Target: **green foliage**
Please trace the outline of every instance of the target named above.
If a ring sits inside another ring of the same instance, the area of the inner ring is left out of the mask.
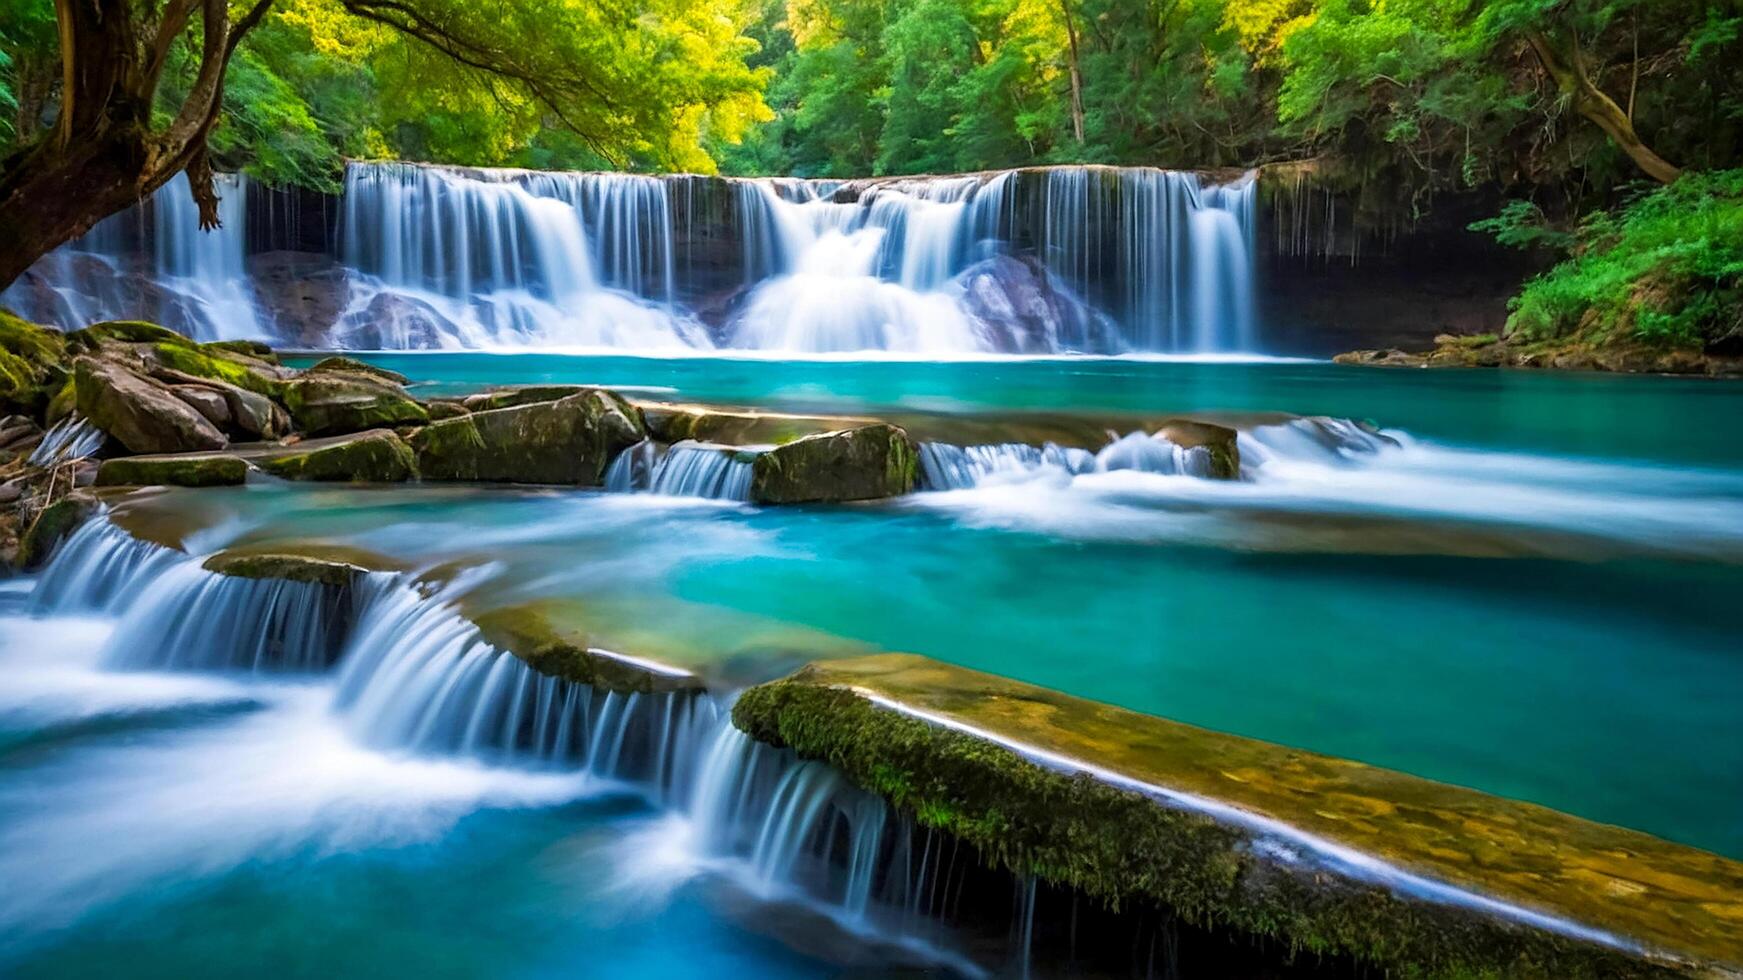
[[[1509,333],[1528,339],[1549,339],[1576,335],[1595,343],[1638,341],[1665,346],[1709,346],[1743,339],[1743,169],[1690,175],[1646,195],[1616,212],[1598,212],[1581,225],[1576,256],[1528,283],[1512,305]]]
[[[1553,226],[1542,210],[1535,202],[1524,200],[1512,200],[1507,203],[1496,217],[1472,223],[1469,230],[1492,234],[1500,245],[1522,249],[1547,248],[1562,251],[1572,247],[1574,236]]]

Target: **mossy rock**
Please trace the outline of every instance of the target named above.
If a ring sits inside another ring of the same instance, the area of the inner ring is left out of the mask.
[[[76,404],[79,414],[134,453],[149,454],[178,453],[225,448],[229,440],[207,419],[159,383],[140,376],[115,363],[81,355],[75,362]]]
[[[74,412],[77,406],[77,395],[76,382],[69,377],[47,404],[44,417],[45,425],[52,426]]]
[[[1223,426],[1189,419],[1171,419],[1157,427],[1156,434],[1185,449],[1203,448],[1209,452],[1211,461],[1209,476],[1216,479],[1234,480],[1240,477],[1240,457],[1236,430]]]
[[[747,690],[733,708],[734,725],[759,740],[827,764],[919,823],[967,842],[996,867],[1071,889],[1113,908],[1158,905],[1192,924],[1229,933],[1232,941],[1272,940],[1286,950],[1356,959],[1397,977],[1547,980],[1732,976],[1743,963],[1743,864],[1623,829],[1395,772],[1173,722],[913,656],[886,655],[811,665],[789,678]],[[1395,884],[1349,854],[1444,887],[1463,901],[1431,896],[1425,884]],[[1571,925],[1548,929],[1535,915]],[[1582,938],[1595,933],[1619,938],[1615,943]]]
[[[341,355],[333,355],[316,362],[304,371],[305,375],[313,373],[335,373],[358,374],[400,386],[407,384],[409,379],[402,374],[370,364],[355,358]]]
[[[612,458],[644,437],[639,413],[616,394],[603,389],[591,389],[554,401],[483,411],[432,423],[414,435],[410,441],[417,454],[418,469],[426,480],[440,480],[598,486]]]
[[[241,458],[218,454],[186,454],[125,457],[105,460],[98,471],[95,483],[99,486],[161,486],[206,487],[241,485],[246,481],[248,466]]]
[[[281,580],[309,583],[338,588],[353,587],[371,567],[340,557],[334,557],[290,551],[256,550],[238,550],[218,553],[207,559],[202,566],[206,571],[237,577],[262,580]]]
[[[690,440],[727,445],[782,445],[810,435],[840,430],[878,421],[874,419],[857,417],[810,416],[743,410],[720,409],[702,406],[639,402],[649,434],[661,442],[674,443]]]
[[[285,383],[276,376],[276,369],[271,365],[235,351],[208,345],[196,345],[189,343],[158,342],[150,346],[151,359],[163,367],[197,377],[224,382],[268,397],[277,398],[282,392]]]
[[[73,493],[45,507],[26,528],[20,537],[16,559],[19,568],[29,570],[39,567],[48,559],[58,544],[91,517],[99,507],[95,498],[83,493]]]
[[[429,420],[428,411],[397,384],[369,375],[343,371],[307,372],[283,385],[283,401],[298,429],[310,435],[339,434],[409,424],[421,424]]]
[[[64,365],[66,349],[65,339],[55,330],[29,323],[0,308],[0,414],[17,413],[38,416],[67,379]]]
[[[703,683],[693,674],[613,651],[591,647],[586,633],[570,625],[560,625],[560,613],[553,602],[537,601],[490,610],[470,617],[487,643],[512,654],[541,673],[607,691],[638,693],[705,690]]]
[[[260,341],[246,340],[226,340],[210,342],[203,345],[206,349],[226,351],[245,355],[272,365],[280,364],[278,354],[268,345]]]
[[[529,385],[503,389],[467,396],[461,404],[467,411],[478,412],[558,400],[591,390],[588,386],[574,385]]]
[[[144,321],[118,320],[98,322],[68,335],[69,343],[83,351],[94,351],[106,342],[152,344],[164,343],[186,347],[197,346],[190,338],[160,325]]]
[[[850,429],[807,436],[759,455],[753,464],[751,501],[768,505],[877,499],[909,493],[917,483],[918,451],[903,429],[883,423],[873,423]]]
[[[417,476],[415,456],[404,440],[390,430],[372,430],[340,439],[263,455],[256,462],[265,472],[282,478],[301,481],[387,483],[405,482]]]
[[[441,400],[432,400],[425,404],[427,413],[431,421],[439,421],[462,417],[472,413],[461,404],[453,401]]]

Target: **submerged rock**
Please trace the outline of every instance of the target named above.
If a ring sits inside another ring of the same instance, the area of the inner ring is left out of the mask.
[[[866,500],[905,494],[915,489],[918,470],[918,450],[903,429],[883,423],[872,423],[850,429],[807,436],[760,454],[753,464],[751,499],[755,503],[780,504]]]
[[[590,389],[555,401],[476,412],[430,424],[411,438],[419,469],[425,479],[600,486],[610,460],[644,436],[639,412],[614,393],[601,389]]]
[[[1230,933],[1230,942],[1274,941],[1286,949],[1350,958],[1392,976],[1533,978],[1724,977],[1743,971],[1743,864],[1622,829],[1404,774],[1203,729],[908,655],[816,663],[786,679],[746,690],[734,707],[733,722],[755,739],[830,765],[927,829],[955,837],[1010,874],[1076,890],[1090,900],[1117,908],[1150,907]]]
[[[413,450],[391,430],[372,430],[333,440],[320,440],[261,455],[257,462],[262,470],[282,478],[303,481],[387,483],[408,481],[418,474]]]
[[[101,486],[163,486],[204,487],[238,485],[245,483],[248,465],[238,457],[220,454],[190,454],[186,455],[149,455],[117,458],[104,461],[96,474],[96,485]]]
[[[405,393],[398,384],[372,375],[345,371],[330,370],[306,373],[284,385],[284,402],[298,428],[309,435],[339,434],[428,421],[428,414],[424,407]]]
[[[76,404],[79,413],[134,453],[172,453],[218,449],[227,445],[228,440],[216,427],[167,388],[108,361],[82,356],[75,361]]]
[[[1162,423],[1155,432],[1175,445],[1187,449],[1203,448],[1208,451],[1210,458],[1209,477],[1217,479],[1234,480],[1240,477],[1240,458],[1238,446],[1238,433],[1232,428],[1194,420],[1172,419]]]
[[[650,435],[661,442],[674,443],[690,440],[727,445],[780,445],[811,435],[878,421],[870,418],[846,416],[806,416],[764,411],[726,409],[697,405],[638,402]]]
[[[705,690],[703,682],[690,672],[592,646],[585,631],[566,621],[560,603],[536,601],[508,607],[498,608],[470,617],[485,640],[500,649],[506,650],[541,673],[590,686],[598,690],[625,693],[643,693]]]
[[[288,548],[243,549],[221,552],[207,559],[201,566],[208,571],[236,577],[255,579],[274,579],[310,583],[342,588],[352,586],[366,573],[378,566],[345,550],[324,554],[321,549],[294,545]]]

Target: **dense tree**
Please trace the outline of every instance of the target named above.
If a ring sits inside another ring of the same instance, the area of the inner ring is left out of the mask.
[[[187,171],[204,220],[216,221],[216,201],[210,178],[214,154],[248,145],[251,165],[271,176],[315,182],[345,153],[384,135],[432,155],[481,161],[498,159],[554,127],[570,134],[573,147],[609,164],[706,169],[705,139],[732,139],[767,115],[759,96],[766,77],[745,63],[755,44],[741,34],[746,13],[730,0],[519,0],[509,5],[460,0],[280,0],[283,23],[266,26],[276,0],[55,0],[49,18],[44,0],[13,0],[0,23],[7,56],[5,100],[13,107],[12,148],[0,163],[0,286],[11,281],[39,256]],[[379,119],[385,133],[343,133],[346,122],[330,118],[324,127],[309,99],[341,99],[347,71],[333,60],[369,67],[387,77]],[[302,56],[327,49],[326,62]]]

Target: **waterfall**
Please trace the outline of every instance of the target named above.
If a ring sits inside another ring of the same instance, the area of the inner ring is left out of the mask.
[[[1039,447],[1021,443],[963,446],[928,441],[920,447],[920,463],[923,488],[930,490],[964,489],[990,483],[1020,481],[1051,473],[1073,476],[1089,473],[1134,470],[1151,473],[1209,478],[1213,466],[1210,451],[1204,447],[1180,447],[1160,435],[1151,435],[1140,431],[1127,434],[1094,453],[1050,443]]]
[[[657,180],[619,175],[544,174],[524,171],[458,171],[403,164],[355,164],[348,167],[340,226],[341,258],[358,273],[341,333],[374,346],[478,347],[528,345],[648,349],[708,347],[710,342],[699,323],[642,294],[648,290],[670,297],[672,286],[671,210],[664,185]],[[397,303],[428,311],[423,337],[382,335],[377,321],[391,316]]]
[[[115,216],[39,263],[0,297],[24,316],[70,328],[101,318],[147,317],[202,339],[259,337],[266,323],[297,324],[288,341],[356,348],[562,348],[681,351],[733,348],[801,353],[897,352],[935,356],[971,353],[1255,352],[1259,346],[1254,269],[1257,182],[1253,175],[1218,184],[1197,174],[1144,168],[1061,167],[950,176],[837,180],[704,178],[463,168],[359,161],[348,166],[321,262],[265,262],[251,279],[247,251],[307,251],[321,238],[303,227],[295,196],[262,189],[255,193],[258,228],[248,228],[249,184],[237,175],[218,177],[222,228],[202,233],[184,176],[129,213]],[[333,323],[303,323],[311,308]]]
[[[356,606],[367,603],[372,584],[364,583],[359,589],[279,579],[254,579],[209,572],[190,559],[170,565],[137,592],[105,650],[103,659],[116,668],[135,670],[179,670],[316,671],[329,667],[339,655]]]
[[[219,174],[214,177],[220,223],[216,229],[202,231],[188,178],[180,173],[130,213],[114,215],[97,224],[88,234],[43,258],[0,297],[23,316],[71,329],[104,319],[152,319],[201,340],[266,339],[257,311],[253,285],[245,267],[248,179],[238,174]],[[129,247],[136,241],[150,254],[150,265],[142,267]],[[135,227],[150,231],[135,235]]]
[[[644,440],[615,458],[605,474],[606,490],[621,492],[649,492],[662,495],[740,501],[749,501],[754,457],[768,447],[726,446],[687,440],[674,444],[662,454],[651,440]]]
[[[1053,168],[1047,171],[1040,236],[1041,253],[1048,267],[1100,300],[1121,305],[1128,340],[1141,349],[1184,352],[1257,351],[1254,270],[1257,181],[1252,173],[1228,185],[1207,185],[1198,174],[1139,168]],[[1124,295],[1102,295],[1108,285],[1123,285]]]
[[[39,615],[53,613],[110,612],[127,608],[154,579],[176,566],[192,560],[180,551],[139,539],[102,517],[92,517],[76,529],[57,547],[31,593],[32,610]]]
[[[27,461],[32,466],[49,466],[62,461],[85,458],[93,455],[102,447],[108,436],[103,431],[74,412],[51,426]]]
[[[643,786],[661,798],[690,782],[694,742],[718,721],[715,703],[695,691],[632,693],[603,691],[534,671],[516,657],[487,643],[473,624],[459,614],[449,593],[406,581],[385,590],[362,612],[343,656],[333,706],[362,743],[388,748],[471,756],[509,764],[569,767]]]

